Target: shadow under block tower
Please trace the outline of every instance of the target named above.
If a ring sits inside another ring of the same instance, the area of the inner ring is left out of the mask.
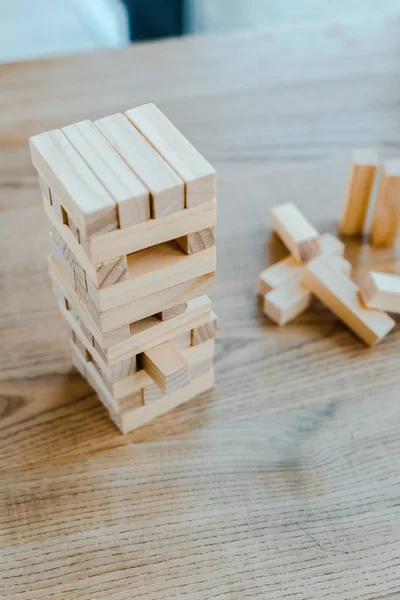
[[[60,309],[68,327],[73,363],[97,393],[113,420],[124,433],[134,429],[211,388],[214,380],[213,360],[217,321],[208,294],[213,288],[216,265],[215,227],[216,223],[216,172],[154,104],[149,104],[93,122],[84,121],[30,138],[32,161],[38,173],[45,211],[52,225],[49,271]]]

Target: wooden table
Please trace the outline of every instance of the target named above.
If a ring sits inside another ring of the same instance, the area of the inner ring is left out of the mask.
[[[0,131],[1,271],[0,589],[2,598],[212,599],[397,599],[400,588],[400,357],[400,327],[374,349],[367,349],[320,303],[285,328],[278,328],[262,316],[255,295],[258,271],[286,252],[271,232],[270,205],[294,200],[321,231],[335,232],[347,179],[350,148],[374,144],[385,156],[398,152],[400,141],[399,18],[383,23],[335,24],[163,42],[103,53],[1,67]],[[126,436],[119,434],[87,384],[72,370],[67,341],[46,270],[49,225],[43,211],[27,145],[27,136],[88,117],[93,119],[148,101],[155,101],[217,168],[219,174],[218,275],[214,301],[222,324],[217,345],[215,390]],[[359,241],[350,242],[347,253],[359,278],[372,266],[392,272],[400,270],[393,251],[371,251]]]

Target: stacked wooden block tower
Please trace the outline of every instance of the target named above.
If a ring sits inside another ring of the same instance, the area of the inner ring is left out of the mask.
[[[215,230],[216,220],[216,172],[211,166],[171,123],[155,105],[149,104],[93,122],[85,121],[30,138],[32,161],[37,170],[46,213],[52,225],[49,270],[61,312],[68,326],[74,364],[95,390],[115,422],[123,432],[130,431],[212,387],[214,378],[212,362],[217,321],[207,294],[213,287],[216,264]]]

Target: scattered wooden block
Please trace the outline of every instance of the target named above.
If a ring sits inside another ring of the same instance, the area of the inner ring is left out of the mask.
[[[312,296],[310,292],[301,281],[304,268],[300,267],[301,271],[299,277],[293,277],[285,282],[280,286],[270,291],[264,295],[263,311],[266,316],[279,325],[284,325],[304,312],[311,305]],[[351,275],[351,264],[341,256],[331,256],[326,258],[330,265],[337,271],[348,277]]]
[[[310,224],[299,210],[294,204],[288,203],[272,208],[272,212],[274,227],[276,232],[288,248],[294,257],[299,261],[307,261],[321,254],[319,235],[315,228]]]
[[[176,241],[185,252],[187,254],[193,254],[212,247],[215,246],[216,241],[215,232],[215,227],[210,227],[194,233],[178,238]]]
[[[182,314],[186,311],[188,303],[186,302],[179,304],[172,307],[168,309],[162,311],[156,315],[160,320],[165,321],[180,315],[181,314]]]
[[[185,193],[186,199],[185,206],[189,208],[210,200],[216,197],[216,171],[154,104],[147,104],[128,111],[124,114],[163,157],[166,161],[185,182]]]
[[[180,388],[189,382],[189,371],[188,362],[184,359],[182,355],[174,346],[171,342],[164,342],[164,343],[154,347],[143,353],[142,358],[142,366],[164,393],[170,392]]]
[[[62,204],[75,222],[85,237],[113,230],[118,228],[117,206],[114,200],[63,133],[59,130],[54,130],[30,138],[31,155],[33,164],[49,185],[53,197],[53,192],[58,196]]]
[[[218,329],[218,319],[215,313],[211,312],[210,316],[207,322],[203,324],[192,329],[191,345],[196,346],[216,337]]]
[[[133,171],[114,149],[96,127],[88,120],[65,127],[61,130],[110,194],[117,204],[120,229],[150,219],[150,196],[149,191]]]
[[[347,236],[352,236],[363,233],[370,198],[379,161],[378,153],[373,150],[365,149],[353,150],[349,184],[343,212],[339,226],[340,233]]]
[[[360,296],[364,304],[367,308],[380,310],[395,313],[400,313],[400,276],[373,271],[371,271],[365,280],[360,284]]]
[[[305,267],[302,282],[306,288],[316,296],[342,320],[367,344],[371,346],[380,341],[396,324],[387,314],[364,308],[358,296],[358,287],[349,279],[339,273],[322,258],[316,258]]]
[[[400,223],[400,160],[391,159],[384,162],[382,175],[378,191],[378,195],[372,221],[370,233],[371,241],[374,246],[394,246],[395,244]]]
[[[184,186],[183,181],[128,119],[121,114],[115,114],[108,117],[95,121],[95,125],[150,191],[151,209],[151,216],[156,219],[184,209],[185,207]]]
[[[299,281],[301,279],[303,268],[303,264],[299,263],[293,256],[289,256],[262,271],[259,276],[258,287],[258,291],[259,295],[263,296],[272,290],[279,287],[292,279]],[[328,233],[325,233],[320,236],[321,255],[328,257],[334,255],[343,256],[344,252],[344,244],[334,236]]]

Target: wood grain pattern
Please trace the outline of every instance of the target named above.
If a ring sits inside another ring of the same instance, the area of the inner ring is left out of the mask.
[[[387,22],[329,23],[187,39],[40,62],[0,66],[2,93],[0,161],[1,252],[0,471],[1,565],[0,596],[24,600],[57,598],[163,600],[182,598],[193,600],[307,600],[395,600],[400,588],[398,503],[400,492],[399,326],[376,348],[368,349],[320,302],[282,330],[268,321],[254,297],[259,271],[288,254],[271,229],[270,206],[294,200],[319,231],[335,233],[348,177],[348,157],[352,147],[374,146],[384,158],[400,150],[398,98],[400,93],[399,20],[396,16]],[[71,367],[71,353],[47,272],[48,226],[27,144],[27,136],[87,118],[95,119],[150,100],[156,103],[217,169],[219,182],[218,212],[218,265],[213,307],[221,322],[216,344],[216,388],[128,435],[120,435],[87,383]],[[399,274],[398,254],[394,248],[371,248],[355,238],[346,243],[346,258],[352,262],[357,283],[372,269]]]

